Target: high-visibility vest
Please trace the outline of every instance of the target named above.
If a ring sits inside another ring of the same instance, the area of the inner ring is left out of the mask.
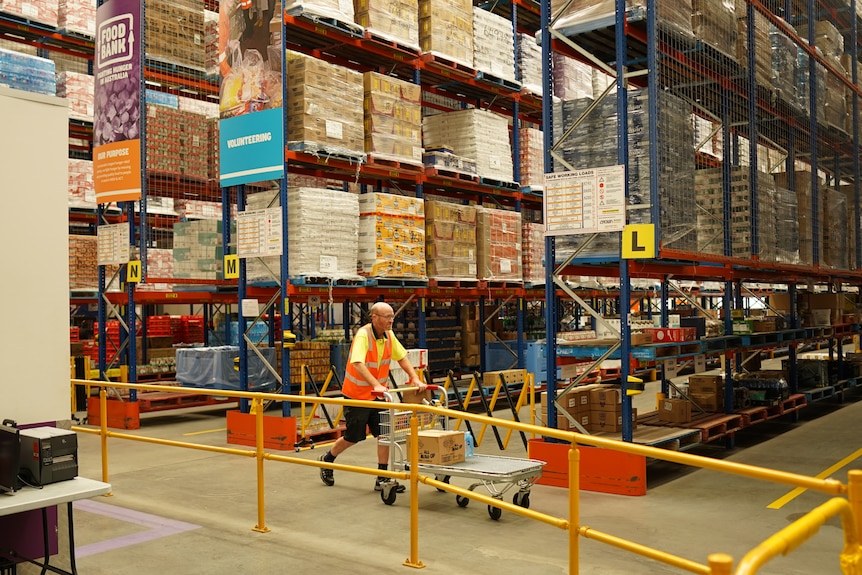
[[[392,345],[390,337],[386,337],[382,357],[378,357],[378,347],[370,323],[360,328],[365,330],[368,343],[368,349],[364,364],[381,385],[388,387],[388,378],[392,352]],[[360,400],[374,400],[375,398],[372,393],[372,387],[356,370],[352,362],[348,362],[342,387],[342,394],[349,398]]]

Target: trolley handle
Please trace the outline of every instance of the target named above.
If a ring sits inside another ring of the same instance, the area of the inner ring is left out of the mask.
[[[391,402],[393,399],[395,393],[402,393],[412,391],[417,391],[420,389],[417,387],[403,387],[405,388],[400,388],[388,390],[384,392],[372,391],[372,395],[379,397],[384,397],[387,401]],[[426,386],[426,389],[433,391],[439,390],[441,386],[434,384],[430,384]]]

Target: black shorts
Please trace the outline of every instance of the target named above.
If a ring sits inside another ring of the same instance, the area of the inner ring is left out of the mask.
[[[357,443],[366,439],[368,432],[375,438],[380,435],[380,410],[374,408],[351,406],[345,406],[344,413],[346,428],[343,438],[350,443]]]

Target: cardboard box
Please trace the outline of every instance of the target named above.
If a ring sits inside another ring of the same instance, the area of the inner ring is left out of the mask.
[[[621,400],[622,398],[621,389],[616,387],[603,387],[590,390],[590,411],[595,411],[618,412],[621,410]]]
[[[719,375],[691,375],[689,378],[689,389],[690,393],[716,393],[723,389],[724,385],[723,377]]]
[[[724,411],[724,397],[723,392],[717,393],[690,393],[689,397],[691,398],[692,402],[707,412],[719,412]]]
[[[446,465],[465,461],[465,443],[463,431],[436,430],[423,430],[418,432],[417,443],[418,461],[425,464]]]
[[[663,399],[660,403],[658,414],[661,421],[673,423],[688,423],[691,419],[691,403],[684,399]]]
[[[615,413],[607,411],[591,411],[589,419],[590,423],[589,430],[594,433],[605,432],[617,433],[622,431],[622,427],[623,417],[622,413]],[[636,430],[637,418],[637,409],[632,409],[632,428]]]
[[[630,335],[630,341],[632,346],[647,345],[653,343],[653,338],[652,333],[642,332],[640,333],[634,333]]]

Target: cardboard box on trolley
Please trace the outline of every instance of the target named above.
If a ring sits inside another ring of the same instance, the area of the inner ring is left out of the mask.
[[[419,430],[417,437],[418,462],[421,464],[446,465],[466,461],[464,431],[455,431],[435,429]],[[408,449],[414,448],[408,435]]]

